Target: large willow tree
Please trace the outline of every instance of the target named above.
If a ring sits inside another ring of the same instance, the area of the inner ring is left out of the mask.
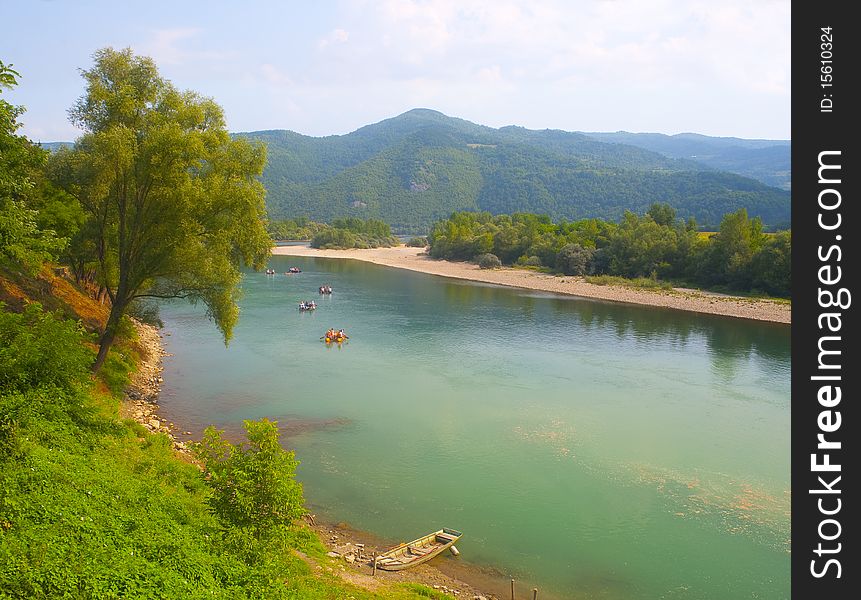
[[[257,179],[265,164],[265,147],[229,137],[221,108],[212,100],[187,91],[181,92],[160,76],[152,59],[105,47],[95,53],[93,69],[81,71],[88,88],[70,111],[70,120],[85,131],[71,150],[59,152],[54,159],[53,172],[57,181],[85,207],[91,221],[87,225],[95,251],[101,283],[107,288],[112,306],[93,369],[99,370],[115,337],[120,321],[133,300],[144,297],[183,298],[204,302],[227,342],[238,316],[237,298],[241,263],[261,268],[271,248],[264,221],[264,189]]]

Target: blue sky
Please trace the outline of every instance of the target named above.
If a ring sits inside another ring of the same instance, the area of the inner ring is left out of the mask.
[[[26,106],[22,132],[37,141],[73,140],[79,133],[67,120],[67,110],[85,90],[78,69],[91,67],[93,51],[105,46],[126,47],[156,60],[161,73],[181,89],[191,89],[215,99],[224,109],[230,131],[288,129],[315,136],[345,133],[416,107],[430,108],[488,126],[516,125],[574,131],[694,132],[712,135],[778,139],[790,138],[790,2],[786,0],[503,0],[480,2],[465,0],[347,0],[327,2],[186,0],[134,2],[91,0],[2,0],[3,34],[0,38],[0,59],[22,73],[19,87],[3,94],[8,101]]]

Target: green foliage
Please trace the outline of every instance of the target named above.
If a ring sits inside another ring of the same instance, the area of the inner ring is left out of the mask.
[[[767,237],[761,249],[752,256],[750,265],[751,279],[750,289],[763,291],[768,294],[787,297],[791,295],[791,232],[783,231]]]
[[[399,244],[399,240],[391,234],[391,230],[388,224],[378,219],[361,219],[353,217],[332,220],[332,225],[325,227],[316,234],[311,241],[311,247],[329,249],[364,248],[391,247]]]
[[[342,136],[313,138],[286,131],[255,132],[239,136],[264,141],[269,145],[269,160],[262,178],[268,192],[268,209],[273,217],[300,215],[325,223],[340,217],[383,218],[398,231],[425,232],[430,224],[456,211],[487,211],[495,215],[523,212],[548,214],[553,219],[581,219],[595,217],[617,221],[627,209],[641,214],[657,201],[671,204],[683,219],[693,216],[701,223],[716,227],[723,214],[745,207],[771,226],[790,223],[790,193],[732,173],[716,171],[688,160],[673,159],[630,145],[600,142],[581,134],[556,131],[532,131],[517,127],[493,129],[425,110],[415,110]]]
[[[660,278],[686,281],[691,284],[737,291],[759,291],[773,294],[790,295],[791,235],[787,232],[764,234],[759,218],[750,219],[743,209],[725,216],[719,232],[709,238],[699,237],[694,222],[674,219],[674,210],[666,204],[654,204],[644,217],[627,211],[619,223],[591,219],[553,224],[547,215],[516,214],[493,216],[489,213],[460,212],[434,224],[428,237],[430,255],[435,258],[477,261],[480,256],[490,253],[498,257],[502,264],[517,264],[521,266],[543,266],[561,273],[573,275],[593,274],[620,277],[630,280]]]
[[[562,247],[557,254],[555,264],[557,269],[563,273],[569,275],[584,275],[589,272],[593,256],[595,252],[594,248],[585,248],[579,244],[575,243],[570,243]]]
[[[599,275],[595,276],[588,276],[584,279],[589,283],[597,285],[612,285],[637,289],[664,290],[672,290],[672,284],[665,281],[660,281],[654,277],[647,277],[629,278],[607,275]]]
[[[519,257],[516,263],[518,266],[527,267],[541,267],[543,263],[540,257],[535,255],[531,256],[524,255]]]
[[[228,136],[221,108],[213,101],[191,92],[180,92],[160,76],[152,59],[134,56],[131,51],[106,48],[95,52],[93,68],[82,72],[88,88],[70,111],[71,121],[85,131],[72,150],[61,149],[52,156],[52,176],[65,191],[79,201],[89,217],[79,244],[84,260],[96,248],[99,282],[109,290],[112,308],[96,362],[97,370],[106,356],[117,327],[130,302],[139,297],[182,297],[204,302],[227,342],[238,317],[237,298],[241,263],[261,268],[272,244],[264,228],[264,189],[257,179],[265,163],[265,147]]]
[[[264,540],[289,525],[304,514],[301,484],[294,480],[297,463],[293,452],[284,451],[279,444],[277,423],[264,419],[260,421],[244,421],[247,441],[240,444],[232,444],[223,438],[223,432],[210,427],[205,431],[203,441],[196,447],[197,455],[205,464],[207,484],[213,492],[208,501],[214,513],[224,525],[233,543],[241,545],[245,552],[253,553],[253,543]]]
[[[755,179],[767,185],[789,190],[791,186],[791,142],[782,140],[763,140],[722,137],[712,137],[690,133],[686,133],[669,136],[664,134],[615,132],[613,133],[587,133],[588,136],[599,141],[629,145],[656,152],[668,157],[684,159],[688,162],[698,163],[717,170],[727,171]]]
[[[427,237],[420,236],[410,238],[406,243],[406,246],[411,247],[418,247],[423,248],[427,246],[428,242]]]
[[[18,118],[23,112],[23,108],[14,106],[0,98],[0,261],[11,261],[35,272],[40,264],[54,257],[65,244],[65,240],[57,237],[53,231],[39,226],[39,211],[32,205],[37,197],[36,182],[43,168],[47,153],[25,137],[15,134],[20,127]],[[19,74],[0,60],[0,92],[16,85]]]
[[[327,225],[311,221],[304,217],[298,217],[290,219],[272,220],[267,223],[267,231],[273,240],[289,241],[310,240],[318,233],[327,227]]]
[[[395,600],[419,597],[416,591],[396,589],[367,592],[326,574],[314,572],[296,550],[322,563],[326,551],[315,534],[304,527],[276,526],[262,544],[253,539],[254,561],[243,550],[244,529],[232,527],[229,534],[209,508],[213,494],[197,467],[176,458],[169,437],[150,434],[135,422],[117,422],[115,413],[103,413],[104,401],[91,389],[89,367],[92,355],[77,324],[42,311],[33,304],[22,315],[0,311],[0,569],[0,597],[44,600],[59,598],[166,598],[295,599],[312,600],[390,598]],[[259,526],[280,512],[265,505],[288,497],[292,508],[280,516],[295,517],[302,496],[291,476],[296,461],[278,448],[273,424],[253,424],[249,434],[262,455],[233,457],[240,465],[232,473],[251,477],[240,486],[258,502]],[[112,351],[102,375],[114,367],[118,376],[131,361]],[[270,491],[269,495],[251,489],[252,479]]]
[[[92,353],[83,346],[84,332],[79,324],[44,311],[38,303],[29,304],[22,314],[7,312],[4,304],[0,302],[0,392],[25,390],[40,387],[51,387],[71,390],[86,379],[85,369],[92,362]]]
[[[640,217],[630,212],[626,212],[621,223],[611,238],[607,248],[607,259],[609,263],[609,273],[629,277],[642,277],[654,272],[664,275],[670,273],[678,246],[678,231],[671,224],[663,225],[656,223],[650,215]]]
[[[496,255],[489,253],[478,255],[475,260],[481,269],[489,269],[498,268],[502,266],[500,259]]]
[[[661,226],[672,226],[676,221],[676,211],[669,204],[663,203],[653,203],[646,214],[657,224]]]
[[[424,585],[409,583],[404,585],[404,587],[414,593],[417,597],[424,598],[429,598],[433,600],[451,600],[455,597],[437,590],[435,590]]]
[[[113,395],[120,395],[129,383],[129,373],[134,366],[134,361],[127,355],[112,348],[107,357],[99,375],[101,379]]]

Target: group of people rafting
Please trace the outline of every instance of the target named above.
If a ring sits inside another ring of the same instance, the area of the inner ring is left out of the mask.
[[[323,337],[327,343],[334,342],[342,342],[348,338],[343,329],[335,330],[334,328],[330,328]]]
[[[343,329],[330,328],[321,339],[328,343],[335,342],[339,343],[343,342],[349,338],[346,334]],[[300,311],[309,311],[316,310],[317,304],[312,300],[299,301],[298,307]],[[318,288],[319,293],[325,295],[331,295],[333,290],[331,285],[325,284]],[[290,267],[286,274],[293,274],[300,273],[301,269],[297,267]],[[271,268],[266,268],[266,275],[275,275],[276,271]]]
[[[298,267],[290,267],[285,274],[294,274],[301,273],[301,269]],[[276,270],[272,268],[268,268],[264,271],[266,275],[276,275]]]

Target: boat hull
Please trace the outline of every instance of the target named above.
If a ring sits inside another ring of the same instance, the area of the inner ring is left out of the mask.
[[[462,537],[462,533],[452,529],[445,528],[407,543],[401,544],[375,557],[376,568],[391,571],[397,571],[412,567],[429,561],[454,545]]]

